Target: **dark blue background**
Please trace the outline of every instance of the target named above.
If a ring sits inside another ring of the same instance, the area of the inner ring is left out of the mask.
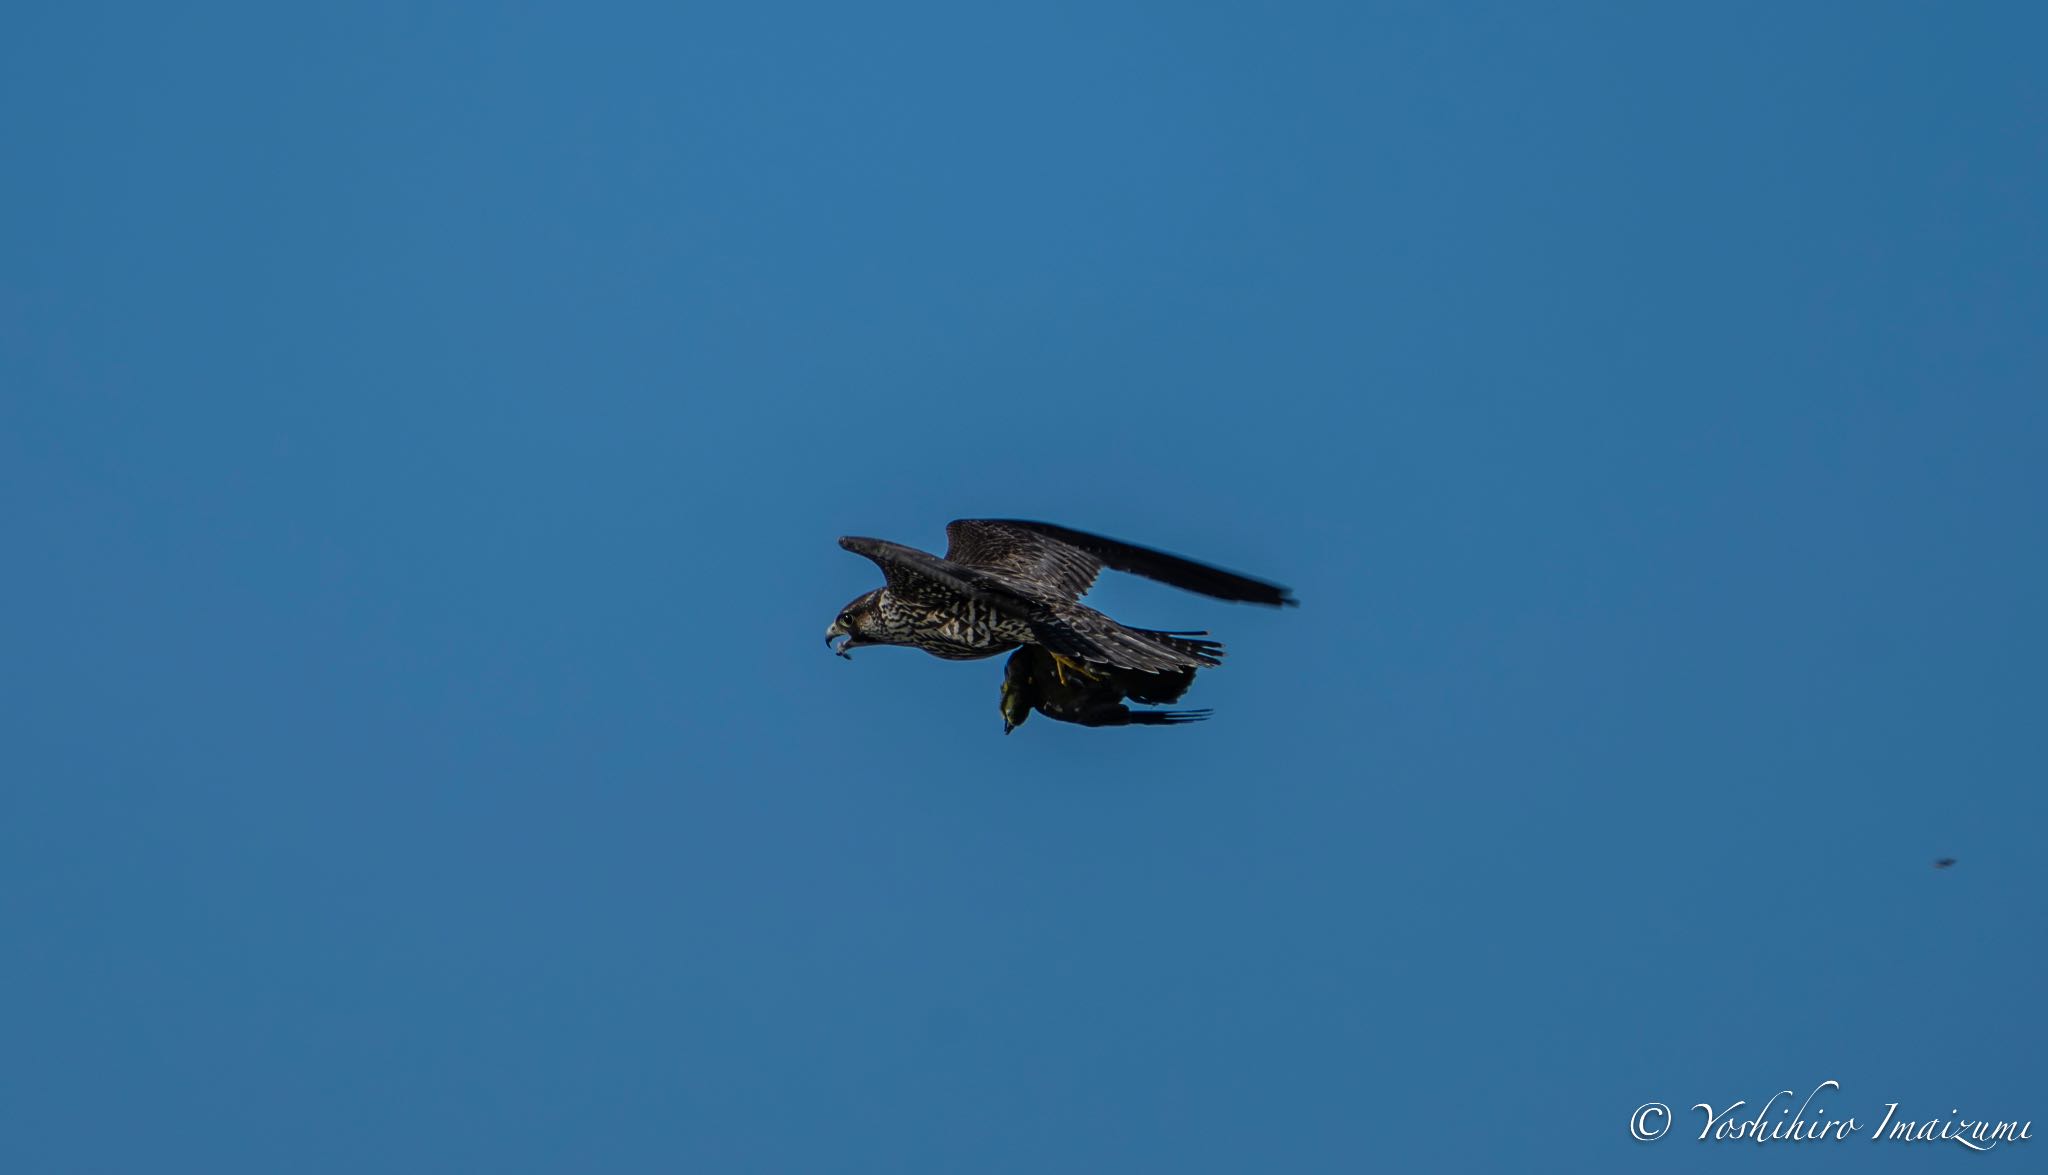
[[[2048,1119],[2042,1011],[2048,260],[2043,10],[2035,5],[936,5],[880,6],[25,5],[0,39],[7,214],[0,222],[0,482],[6,557],[0,832],[0,1166],[10,1172],[1723,1170],[1922,1170],[1931,1146],[1699,1144],[1690,1107],[1842,1081],[1827,1115]],[[830,659],[822,629],[876,574],[832,541],[859,532],[936,548],[955,515],[1047,517],[1287,581],[1305,604],[1282,615],[1113,580],[1093,600],[1135,624],[1216,629],[1234,655],[1189,698],[1218,717],[1185,730],[999,729],[998,668],[881,649]],[[1672,1138],[1630,1143],[1627,1115],[1650,1099],[1678,1110]]]

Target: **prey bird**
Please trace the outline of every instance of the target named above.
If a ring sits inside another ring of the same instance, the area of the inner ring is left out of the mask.
[[[999,702],[1007,735],[1024,722],[1034,710],[1054,720],[1092,727],[1131,725],[1174,725],[1207,720],[1210,710],[1134,710],[1123,704],[1127,700],[1148,705],[1164,705],[1178,702],[1192,684],[1197,670],[1190,668],[1164,673],[1145,673],[1133,670],[1106,670],[1091,678],[1063,671],[1041,645],[1021,645],[1007,660]]]
[[[1281,607],[1298,603],[1285,587],[1134,544],[1046,523],[1017,520],[957,520],[947,525],[949,545],[943,557],[885,540],[846,536],[839,545],[878,564],[887,582],[847,603],[827,630],[825,643],[843,658],[854,648],[878,645],[909,646],[951,660],[980,659],[1019,649],[1006,674],[1003,712],[1010,729],[1033,709],[1065,721],[1100,718],[1085,725],[1152,724],[1190,719],[1114,719],[1124,699],[1177,701],[1198,669],[1219,665],[1223,647],[1202,633],[1129,627],[1079,602],[1105,566],[1217,598]]]

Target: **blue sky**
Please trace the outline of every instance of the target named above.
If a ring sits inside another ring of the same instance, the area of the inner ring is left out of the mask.
[[[2031,5],[618,6],[34,5],[0,39],[9,214],[0,223],[0,454],[7,673],[0,675],[0,1166],[11,1172],[1704,1170],[1922,1170],[1953,1146],[1700,1144],[1691,1107],[1841,1081],[1828,1115],[2047,1119],[2042,749],[2048,586],[2048,190],[2041,10]],[[1288,582],[1304,607],[1278,614],[1112,579],[1093,601],[1142,626],[1215,629],[1233,653],[1188,699],[1218,713],[1196,728],[999,732],[996,664],[821,648],[823,627],[876,574],[832,540],[856,532],[937,548],[953,516],[1045,517]],[[1629,1113],[1658,1100],[1679,1114],[1669,1138],[1630,1142]]]

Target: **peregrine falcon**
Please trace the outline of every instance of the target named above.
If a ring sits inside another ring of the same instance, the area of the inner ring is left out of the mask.
[[[1027,659],[1013,659],[1006,676],[1004,716],[1010,728],[1033,708],[1054,717],[1112,714],[1124,699],[1176,701],[1198,669],[1218,665],[1224,648],[1201,633],[1129,628],[1078,601],[1106,566],[1221,599],[1284,607],[1298,603],[1284,587],[1126,542],[1045,523],[1016,520],[957,520],[947,525],[949,545],[943,558],[885,540],[847,536],[839,545],[878,564],[887,584],[850,601],[827,630],[826,644],[844,658],[852,648],[876,645],[910,646],[952,660],[979,659],[1018,649]],[[1021,710],[1012,710],[1011,693],[1020,699]],[[1146,683],[1154,675],[1178,681]],[[1077,689],[1072,680],[1097,685]]]

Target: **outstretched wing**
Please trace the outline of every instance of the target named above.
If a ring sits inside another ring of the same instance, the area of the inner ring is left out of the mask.
[[[987,569],[1028,583],[1056,597],[1072,601],[1087,592],[1103,565],[1220,599],[1278,606],[1298,604],[1285,587],[1131,543],[1045,523],[1021,520],[957,520],[948,524],[947,562],[962,567]]]
[[[890,590],[908,601],[939,606],[969,599],[989,604],[1007,613],[1027,619],[1031,612],[1029,602],[988,571],[958,564],[892,541],[845,535],[838,540],[841,547],[870,559],[883,571]]]

